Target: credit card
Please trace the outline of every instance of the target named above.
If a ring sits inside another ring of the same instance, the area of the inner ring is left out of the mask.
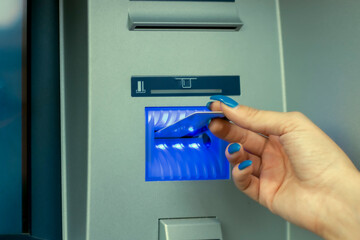
[[[155,138],[173,138],[190,137],[194,137],[201,134],[203,132],[208,130],[207,125],[209,121],[214,118],[224,118],[224,114],[220,111],[213,111],[211,112],[197,112],[193,113],[169,126],[163,128],[155,132]]]

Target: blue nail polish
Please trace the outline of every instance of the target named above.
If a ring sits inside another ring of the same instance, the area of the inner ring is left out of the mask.
[[[226,96],[220,95],[215,95],[210,97],[211,100],[219,101],[225,104],[230,107],[234,108],[234,107],[238,106],[238,103],[232,99]]]
[[[211,107],[212,101],[211,101],[207,103],[206,106],[207,109],[211,110]]]
[[[207,128],[211,122],[212,119],[209,119],[207,125],[206,123]]]
[[[241,170],[242,170],[250,166],[251,164],[252,166],[252,161],[250,160],[247,160],[243,161],[243,162],[239,164],[238,169]]]
[[[237,143],[232,143],[230,146],[229,144],[228,151],[231,155],[232,154],[239,151],[241,149],[241,145]]]

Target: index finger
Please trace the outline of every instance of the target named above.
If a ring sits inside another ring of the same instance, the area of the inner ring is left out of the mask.
[[[216,95],[209,98],[216,101],[211,104],[211,110],[219,110],[223,112],[226,117],[237,125],[246,129],[266,135],[275,135],[280,136],[291,131],[298,126],[299,119],[305,120],[306,118],[301,114],[297,114],[269,111],[260,110],[249,107],[244,105],[240,105],[232,99],[226,96]],[[302,121],[302,123],[309,122],[307,121]]]

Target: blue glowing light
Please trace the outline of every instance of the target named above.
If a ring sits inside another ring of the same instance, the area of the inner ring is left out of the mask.
[[[200,148],[200,144],[198,143],[192,143],[188,145],[189,147],[195,149],[199,149]]]
[[[159,149],[164,150],[168,147],[167,146],[166,144],[159,144],[154,146]]]
[[[180,149],[180,150],[184,148],[184,145],[182,143],[178,143],[171,146],[174,148],[179,149]]]
[[[188,136],[183,138],[155,138],[154,132],[178,121],[195,112],[210,111],[204,107],[145,107],[146,131],[146,137],[145,135],[146,148],[145,181],[173,181],[196,180],[207,180],[230,179],[230,166],[225,156],[226,142],[214,136],[208,129],[203,130],[201,135],[193,135],[197,137]],[[193,134],[199,130],[189,127],[188,130]]]

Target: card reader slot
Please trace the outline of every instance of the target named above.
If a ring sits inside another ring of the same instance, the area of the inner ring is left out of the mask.
[[[211,94],[220,94],[222,93],[222,89],[151,89],[150,93],[153,94],[183,94],[185,93],[190,94],[190,93],[194,94],[198,94],[198,93],[202,94],[206,93]]]
[[[208,120],[215,117],[221,117],[224,115],[220,112],[211,112],[205,107],[145,107],[146,127],[146,162],[145,181],[172,181],[229,179],[230,175],[230,168],[225,156],[225,150],[227,143],[213,135],[207,127]]]
[[[224,114],[220,111],[209,111],[205,112],[195,112],[177,121],[170,125],[168,125],[161,129],[154,132],[155,138],[171,138],[192,137],[197,136],[204,132],[208,130],[207,125],[210,120],[214,118],[223,118]]]

